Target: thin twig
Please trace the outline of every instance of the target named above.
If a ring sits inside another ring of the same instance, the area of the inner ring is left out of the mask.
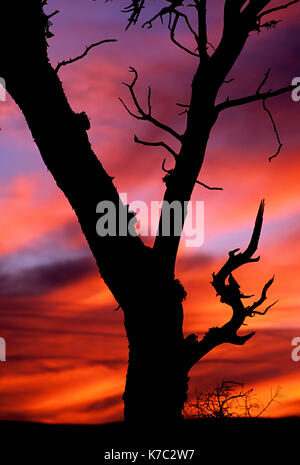
[[[268,158],[269,162],[271,162],[273,158],[277,157],[279,154],[283,145],[280,139],[280,137],[277,129],[276,124],[272,115],[270,111],[266,106],[266,103],[264,98],[262,101],[263,108],[269,116],[270,119],[277,139],[278,145],[277,151],[271,156]]]
[[[262,81],[258,87],[256,93],[257,94],[261,93],[260,92],[260,91],[266,82],[269,76],[270,72],[270,68],[268,68],[268,70],[266,72]]]
[[[219,191],[221,190],[222,192],[223,188],[219,187],[211,187],[206,184],[204,184],[204,183],[197,180],[196,179],[196,183],[204,187],[209,190],[219,190]]]
[[[48,15],[47,14],[47,18],[48,20],[59,13],[59,10],[55,10],[54,12]]]
[[[86,50],[80,55],[72,59],[66,60],[58,63],[58,64],[55,69],[56,73],[57,71],[57,74],[61,67],[66,66],[80,60],[86,56],[91,49],[104,43],[114,42],[118,41],[115,39],[107,39],[92,44],[86,47]]]

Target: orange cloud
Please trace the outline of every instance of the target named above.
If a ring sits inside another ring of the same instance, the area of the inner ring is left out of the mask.
[[[1,238],[0,247],[1,253],[7,253],[25,246],[25,245],[37,240],[46,233],[53,232],[59,228],[67,225],[73,218],[72,210],[68,205],[63,195],[56,188],[55,193],[47,193],[44,189],[44,178],[35,174],[33,175],[23,175],[14,179],[9,183],[1,187],[0,216],[6,220],[2,222],[1,231]]]

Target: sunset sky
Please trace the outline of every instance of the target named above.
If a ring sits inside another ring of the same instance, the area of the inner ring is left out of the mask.
[[[6,102],[0,102],[1,151],[0,166],[0,334],[7,341],[7,363],[0,363],[0,419],[69,423],[103,423],[122,419],[122,400],[128,355],[122,311],[114,311],[117,304],[101,279],[73,212],[44,165],[21,113],[9,95]],[[275,281],[269,292],[269,303],[280,300],[268,313],[248,320],[241,333],[255,330],[256,334],[243,348],[226,344],[214,350],[192,369],[191,394],[198,388],[209,389],[224,379],[242,382],[253,388],[262,404],[270,398],[270,390],[281,386],[282,398],[265,413],[273,416],[300,415],[300,364],[291,359],[291,340],[300,335],[300,156],[300,103],[293,102],[290,93],[268,102],[279,131],[283,146],[280,155],[269,164],[268,159],[278,148],[270,120],[259,103],[222,112],[212,132],[200,180],[210,185],[222,187],[224,191],[208,191],[197,185],[192,199],[205,201],[205,242],[200,248],[186,248],[182,241],[177,264],[177,276],[185,286],[188,296],[185,305],[184,331],[202,335],[209,327],[224,324],[231,316],[230,309],[220,303],[210,283],[211,275],[225,262],[229,250],[245,247],[249,240],[260,200],[266,199],[265,217],[259,251],[262,261],[247,266],[236,275],[244,293],[259,295],[264,284],[275,274]],[[73,110],[77,112],[86,111],[91,121],[90,138],[95,152],[121,192],[127,194],[129,200],[160,201],[164,192],[162,161],[166,157],[166,167],[172,167],[172,158],[162,149],[133,144],[134,133],[144,140],[170,140],[150,124],[131,119],[119,102],[118,96],[131,103],[122,81],[128,82],[133,78],[128,71],[130,65],[138,70],[140,78],[136,87],[142,102],[146,103],[148,85],[152,87],[152,105],[155,116],[180,131],[184,130],[185,120],[175,103],[189,103],[190,83],[198,61],[170,43],[166,26],[156,22],[150,30],[137,26],[125,31],[127,17],[119,11],[130,2],[79,0],[49,0],[47,11],[61,10],[53,19],[52,31],[56,36],[49,40],[49,55],[53,64],[80,54],[88,44],[110,38],[118,39],[117,43],[103,45],[92,50],[83,60],[61,69],[60,76]],[[265,89],[274,89],[289,85],[294,77],[299,76],[300,6],[296,5],[268,19],[283,19],[275,30],[252,33],[241,57],[229,76],[234,81],[224,85],[220,99],[243,96],[255,92],[267,69],[272,68]],[[220,37],[223,0],[216,0],[209,8],[209,41],[216,45]],[[144,11],[145,20],[158,10],[160,1],[153,1],[153,8]],[[183,42],[190,43],[183,27],[177,33]]]

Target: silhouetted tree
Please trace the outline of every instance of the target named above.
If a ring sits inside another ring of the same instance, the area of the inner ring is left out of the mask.
[[[124,322],[129,344],[129,361],[124,399],[126,420],[133,422],[172,422],[181,418],[187,392],[189,371],[197,362],[215,347],[224,343],[242,345],[253,336],[253,332],[242,336],[237,333],[246,318],[267,313],[256,310],[264,302],[273,278],[264,286],[260,299],[251,305],[245,306],[243,302],[246,298],[232,274],[237,268],[260,259],[253,257],[258,245],[263,218],[264,204],[260,205],[250,243],[244,252],[231,251],[225,264],[213,277],[213,285],[221,300],[232,308],[232,319],[221,327],[211,328],[200,341],[194,333],[184,338],[182,327],[185,291],[175,276],[175,263],[180,239],[171,227],[170,236],[157,235],[153,248],[148,248],[138,236],[99,237],[96,232],[96,206],[100,200],[111,200],[122,214],[127,214],[127,206],[122,203],[112,180],[92,150],[87,134],[90,122],[84,113],[76,114],[71,109],[58,75],[59,70],[86,55],[91,48],[101,43],[92,44],[81,56],[58,64],[55,70],[48,60],[47,40],[52,37],[50,20],[57,12],[47,16],[43,9],[47,1],[32,0],[28,2],[2,2],[0,35],[1,39],[0,74],[6,81],[8,91],[23,113],[36,144],[47,167],[72,206],[95,259],[103,279],[124,312]],[[166,19],[171,41],[196,60],[197,64],[192,84],[190,102],[184,106],[187,117],[186,128],[182,134],[156,119],[152,113],[150,91],[148,98],[148,109],[143,109],[135,93],[135,84],[139,74],[132,68],[134,78],[128,87],[137,112],[130,111],[136,118],[150,122],[173,137],[180,146],[178,153],[165,143],[142,142],[137,137],[135,142],[163,146],[174,156],[174,169],[167,171],[164,179],[166,186],[164,200],[168,202],[179,201],[183,207],[182,227],[186,214],[184,202],[189,201],[196,183],[209,187],[197,180],[203,162],[210,133],[220,113],[230,108],[257,101],[261,102],[294,89],[290,86],[271,91],[262,91],[268,72],[254,94],[216,104],[216,98],[252,31],[257,32],[276,25],[276,21],[268,19],[272,13],[295,3],[299,0],[265,10],[272,0],[225,0],[223,32],[220,42],[214,49],[208,41],[206,22],[206,0],[168,0],[163,8],[145,23],[143,27],[150,27],[159,18]],[[176,31],[179,21],[183,21],[196,44],[196,51],[191,50],[177,40]],[[130,16],[128,26],[137,22],[141,11],[148,2],[144,0],[133,0],[125,10]],[[147,396],[147,415],[142,407]]]
[[[243,383],[231,381],[222,381],[213,390],[199,391],[197,388],[193,399],[187,401],[184,410],[187,417],[224,419],[225,418],[257,418],[267,411],[272,404],[282,397],[280,385],[275,391],[271,390],[270,397],[266,405],[259,402],[253,388],[246,389]]]

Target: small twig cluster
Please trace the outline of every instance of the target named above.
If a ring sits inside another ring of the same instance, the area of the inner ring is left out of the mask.
[[[212,390],[203,391],[195,390],[195,394],[193,399],[186,402],[184,412],[187,417],[208,418],[214,418],[218,419],[229,418],[254,418],[259,417],[268,410],[269,407],[280,398],[283,397],[280,385],[276,389],[274,393],[271,389],[270,398],[266,404],[261,404],[258,400],[253,388],[246,389],[243,383],[231,381],[223,381]]]

